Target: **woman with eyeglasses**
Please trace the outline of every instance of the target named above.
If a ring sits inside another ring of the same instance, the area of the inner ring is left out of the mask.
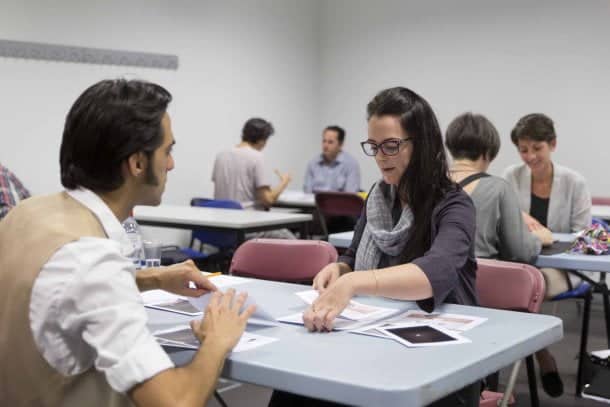
[[[407,88],[397,87],[384,90],[377,94],[367,106],[368,128],[368,140],[362,143],[364,154],[374,157],[382,178],[371,188],[362,214],[355,228],[353,240],[348,250],[338,260],[322,269],[314,279],[314,287],[321,294],[302,317],[309,331],[331,331],[333,323],[354,295],[369,295],[416,302],[425,311],[430,312],[443,303],[476,305],[475,285],[476,263],[474,252],[475,210],[472,201],[448,176],[448,168],[440,128],[430,105],[420,96]],[[431,405],[452,406],[469,405],[480,397],[476,383]],[[275,391],[269,406],[290,405],[331,405],[327,403]]]

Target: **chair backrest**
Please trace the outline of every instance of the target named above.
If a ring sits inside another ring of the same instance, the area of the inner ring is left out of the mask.
[[[595,205],[610,205],[610,197],[592,197],[592,204]]]
[[[237,233],[233,232],[194,230],[192,236],[191,246],[195,238],[202,243],[208,244],[219,248],[220,250],[232,248],[237,244]],[[217,200],[205,198],[191,198],[191,206],[221,208],[228,209],[243,210],[242,206],[239,202],[231,200]]]
[[[518,311],[537,313],[544,298],[545,286],[543,275],[536,267],[526,264],[484,259],[477,259],[478,266],[476,282],[476,289],[480,305],[485,307]]]
[[[260,238],[247,241],[238,247],[231,262],[230,273],[234,275],[286,282],[310,282],[320,270],[328,264],[336,261],[338,256],[335,248],[327,242],[323,241],[310,240],[264,239]]]
[[[354,193],[336,192],[316,192],[315,197],[316,205],[323,216],[345,216],[360,217],[364,204],[362,197]]]

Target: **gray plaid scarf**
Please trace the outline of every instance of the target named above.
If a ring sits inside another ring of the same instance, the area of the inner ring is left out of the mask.
[[[355,270],[369,270],[378,268],[382,253],[388,256],[390,266],[399,264],[403,250],[407,242],[410,227],[413,220],[412,210],[407,205],[403,208],[399,222],[393,227],[392,210],[396,197],[396,187],[386,184],[380,180],[373,188],[368,197],[366,211],[367,222],[360,241],[356,254]]]

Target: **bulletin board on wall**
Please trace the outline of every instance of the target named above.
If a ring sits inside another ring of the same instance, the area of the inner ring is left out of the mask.
[[[178,70],[178,56],[174,55],[132,51],[73,46],[58,44],[50,44],[46,43],[17,41],[0,39],[0,57],[76,63],[128,66],[173,70]]]

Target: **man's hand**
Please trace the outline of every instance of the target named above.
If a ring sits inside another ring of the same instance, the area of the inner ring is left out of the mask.
[[[217,287],[207,278],[201,272],[195,265],[193,261],[189,259],[187,261],[158,269],[159,288],[172,293],[183,296],[197,297],[213,291],[217,291]],[[189,282],[193,283],[195,287],[190,287]]]
[[[292,178],[292,177],[290,174],[286,173],[282,173],[277,169],[274,170],[274,171],[277,176],[279,177],[281,186],[282,185],[286,185],[291,182]]]
[[[235,299],[235,289],[230,289],[224,294],[218,291],[213,294],[211,299],[207,306],[203,320],[195,321],[191,321],[191,327],[195,335],[204,347],[210,347],[219,350],[225,354],[229,353],[238,342],[245,329],[248,320],[255,310],[255,306],[251,305],[240,314],[240,310],[243,306],[247,297],[247,293],[240,293]]]

